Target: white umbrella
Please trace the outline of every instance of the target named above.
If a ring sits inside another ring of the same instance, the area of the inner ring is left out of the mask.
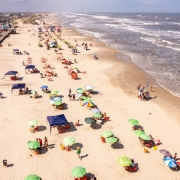
[[[77,94],[76,97],[79,98],[83,95],[81,94]]]
[[[50,104],[52,104],[53,105],[55,101],[54,100],[50,100]]]
[[[100,113],[100,110],[96,108],[92,108],[91,111],[94,113]]]
[[[89,90],[93,90],[94,87],[92,86],[86,86],[86,88],[84,89]]]

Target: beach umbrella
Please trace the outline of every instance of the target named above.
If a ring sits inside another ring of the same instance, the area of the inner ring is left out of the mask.
[[[78,70],[78,68],[76,67],[73,68],[76,70]]]
[[[86,103],[84,102],[92,102],[92,100],[88,98],[87,98],[82,102]]]
[[[57,90],[53,90],[52,89],[51,94],[55,95],[59,93],[59,91]]]
[[[68,137],[64,138],[63,142],[65,146],[72,146],[74,144],[75,140],[75,138],[71,136],[66,136]]]
[[[38,124],[40,122],[37,120],[32,120],[28,122],[29,127],[30,126],[34,126]]]
[[[133,163],[132,162],[130,158],[126,156],[120,156],[118,159],[118,163],[122,166],[124,167],[129,166]]]
[[[55,101],[61,101],[63,100],[59,97],[53,97],[52,100]]]
[[[48,89],[48,86],[44,85],[39,88],[43,89]]]
[[[84,90],[80,89],[79,88],[76,92],[80,94],[84,93]]]
[[[32,94],[36,94],[38,92],[34,90],[31,91]]]
[[[101,118],[103,116],[99,113],[94,113],[92,116],[96,118]]]
[[[80,166],[77,166],[73,168],[72,171],[72,175],[75,177],[80,178],[78,177],[83,177],[86,173],[86,169],[84,167]]]
[[[172,156],[169,151],[165,150],[166,149],[162,149],[158,151],[163,154],[163,155],[168,157],[172,157]]]
[[[149,136],[145,134],[143,134],[139,136],[141,139],[146,140],[151,140],[153,139]]]
[[[140,123],[135,119],[129,119],[128,122],[132,125],[136,125]]]
[[[173,159],[169,157],[165,157],[164,160],[165,164],[172,168],[176,167],[177,165],[176,161]]]
[[[92,117],[88,117],[87,119],[86,117],[84,121],[88,124],[95,124],[96,122],[97,121],[93,118]]]
[[[27,180],[40,180],[42,179],[38,176],[34,174],[28,176],[24,179]]]
[[[106,138],[112,136],[113,134],[113,132],[111,131],[104,131],[102,134],[102,136]]]
[[[84,100],[88,98],[89,97],[83,96],[79,97]]]
[[[118,139],[114,137],[108,137],[110,138],[106,138],[105,142],[106,140],[106,143],[112,144],[118,141]]]
[[[86,86],[85,89],[88,90],[93,90],[95,88],[92,86]]]
[[[62,101],[54,101],[54,105],[58,106],[62,104]]]
[[[96,108],[92,108],[91,111],[94,113],[100,113],[100,110]]]
[[[92,103],[94,102],[90,103],[87,102],[83,104],[86,106],[87,108],[87,106],[90,107],[94,106],[94,103]]]
[[[77,98],[81,98],[82,94],[77,94],[76,96]]]
[[[36,149],[40,147],[40,143],[37,141],[32,141],[28,142],[28,148],[32,149]]]
[[[134,130],[134,134],[139,136],[145,134],[144,131],[140,130]]]
[[[53,105],[55,101],[54,100],[50,100],[50,104]]]

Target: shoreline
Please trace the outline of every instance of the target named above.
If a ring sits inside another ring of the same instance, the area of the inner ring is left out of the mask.
[[[2,112],[0,127],[1,144],[5,150],[1,152],[0,158],[7,160],[8,164],[12,164],[12,168],[2,168],[1,176],[6,180],[16,180],[23,179],[30,174],[37,174],[43,180],[56,180],[63,179],[70,180],[74,179],[71,172],[74,166],[82,166],[86,168],[86,172],[95,175],[98,180],[116,180],[120,178],[126,180],[138,180],[146,178],[147,180],[156,179],[178,179],[179,172],[175,172],[170,170],[163,161],[163,155],[158,150],[165,149],[174,155],[175,151],[179,155],[180,144],[175,141],[180,130],[179,113],[171,108],[170,112],[155,103],[161,95],[156,89],[153,95],[159,94],[158,98],[147,101],[141,101],[137,98],[136,89],[139,78],[144,85],[148,78],[133,65],[117,60],[114,49],[108,47],[102,42],[92,41],[92,37],[80,36],[78,32],[62,28],[61,39],[58,37],[59,33],[54,33],[50,32],[50,43],[56,40],[61,48],[57,54],[53,48],[47,49],[44,43],[47,37],[43,32],[43,47],[38,47],[39,40],[38,33],[38,25],[25,25],[19,20],[19,24],[18,33],[9,37],[7,41],[4,41],[1,50],[2,58],[0,58],[0,69],[2,73],[1,84],[1,91],[6,98],[2,98],[0,106]],[[72,94],[77,94],[77,88],[84,88],[89,85],[94,86],[93,90],[101,93],[91,95],[91,99],[101,112],[107,114],[109,121],[104,121],[95,125],[96,128],[91,128],[89,124],[85,123],[85,118],[94,116],[92,112],[89,108],[80,105],[80,99],[70,100],[68,96],[70,88]],[[132,129],[132,125],[127,122],[130,118],[137,119],[147,135],[152,135],[155,143],[159,140],[162,144],[157,146],[156,152],[153,148],[148,148],[149,154],[144,153],[144,148]],[[63,132],[60,133],[56,127],[52,128],[50,134],[50,127],[47,121],[47,116],[54,116],[64,114],[71,127],[67,130],[63,128]],[[47,85],[49,91],[55,90],[59,91],[58,95],[66,105],[64,109],[56,109],[50,102],[49,94],[43,92],[40,88],[43,85]],[[135,173],[129,173],[117,162],[118,156],[127,156],[134,159],[138,171]],[[14,90],[11,94],[11,86],[15,83],[25,83],[29,90],[36,90],[40,98],[30,98],[28,94],[18,95],[18,90]],[[27,143],[33,141],[37,138],[44,140],[45,136],[48,140],[49,148],[42,146],[40,155],[36,155],[28,148]],[[118,138],[119,142],[114,144],[102,143],[100,137],[104,131],[112,131],[114,136]],[[66,136],[73,136],[76,142],[69,152],[61,149],[60,146]],[[26,73],[22,62],[28,62],[28,57],[35,66],[45,77],[41,78],[39,73]],[[53,73],[57,73],[57,76],[50,76],[53,81],[49,81],[47,76],[44,75],[48,69],[44,68],[46,62],[41,62],[43,57],[52,68]],[[20,79],[16,81],[11,81],[11,79],[3,76],[9,70],[18,71]],[[38,119],[39,132],[31,133],[28,122],[33,119]],[[79,78],[75,80],[68,74],[67,69],[76,69],[80,70],[77,74]],[[51,13],[43,20],[49,25],[57,25]],[[15,48],[28,51],[30,55],[14,55],[12,51]],[[73,54],[68,45],[69,43],[73,46],[78,43],[77,49],[79,53]],[[68,67],[58,58],[60,55],[72,62]],[[81,147],[81,154],[82,160],[79,159],[76,152],[76,147]],[[86,50],[80,45],[84,42],[90,44],[89,50]],[[94,53],[98,55],[99,61],[93,58]],[[80,126],[75,126],[75,122],[80,121]],[[13,46],[8,47],[8,41]],[[73,62],[75,58],[78,62]],[[142,80],[142,75],[144,78],[144,83]],[[50,170],[47,174],[47,168]]]
[[[136,92],[137,92],[136,88],[138,85],[140,83],[145,86],[146,82],[149,82],[149,86],[147,89],[149,90],[151,98],[152,97],[156,97],[156,99],[152,99],[150,100],[159,105],[170,113],[172,113],[172,111],[171,107],[173,107],[173,110],[176,111],[174,114],[177,112],[180,112],[180,97],[174,95],[157,83],[157,80],[151,75],[139,66],[133,62],[126,62],[121,59],[117,57],[119,55],[115,54],[116,49],[113,47],[108,46],[106,43],[101,40],[97,41],[96,42],[95,36],[87,35],[84,34],[80,32],[76,29],[72,29],[68,27],[64,27],[72,30],[72,35],[77,35],[82,34],[83,37],[89,41],[91,41],[96,44],[101,46],[102,47],[104,51],[111,49],[111,61],[110,61],[102,54],[105,52],[99,52],[100,59],[97,61],[104,61],[112,64],[113,65],[112,69],[108,70],[112,72],[104,72],[111,78],[110,82],[111,81],[113,85],[119,87],[129,96],[137,98],[138,101],[139,99]],[[122,66],[120,65],[124,66],[125,70],[127,73],[131,72],[131,74],[126,74],[126,76],[119,73],[117,66]],[[150,87],[153,87],[153,92],[150,91]],[[114,69],[116,69],[115,71],[117,72],[115,76],[114,73]],[[126,84],[127,81],[130,84]]]

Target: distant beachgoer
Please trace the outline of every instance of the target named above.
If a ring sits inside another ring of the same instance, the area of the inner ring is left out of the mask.
[[[45,136],[44,141],[44,146],[47,147],[48,147],[48,140]]]
[[[68,96],[70,100],[70,102],[72,97],[70,93]]]
[[[75,126],[79,126],[80,125],[79,122],[81,121],[78,120],[75,124]]]
[[[41,147],[42,145],[42,139],[39,138],[38,141],[40,144]]]
[[[75,94],[72,95],[73,101],[75,101]]]
[[[81,150],[80,147],[77,147],[77,152],[75,153],[77,153],[79,158],[82,159],[80,155],[81,154]]]
[[[177,157],[177,153],[176,152],[173,158],[176,162]]]
[[[69,94],[71,94],[71,89],[69,89]]]

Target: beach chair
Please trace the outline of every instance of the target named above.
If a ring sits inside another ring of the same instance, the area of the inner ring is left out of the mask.
[[[144,149],[144,153],[149,153],[149,152],[145,147]]]
[[[145,144],[146,147],[151,148],[151,144]]]
[[[65,148],[64,144],[60,144],[61,150],[65,150]]]

